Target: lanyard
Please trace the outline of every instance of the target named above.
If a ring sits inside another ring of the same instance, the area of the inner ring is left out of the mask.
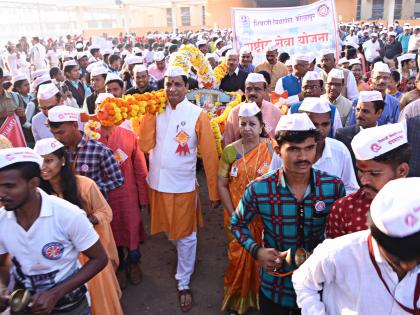
[[[378,275],[388,292],[393,298],[396,303],[403,309],[407,312],[414,315],[420,315],[420,310],[417,306],[417,302],[420,296],[420,274],[417,275],[417,277],[414,295],[413,304],[413,309],[411,309],[400,303],[394,296],[388,286],[383,277],[380,269],[374,257],[374,253],[372,243],[372,236],[371,233],[368,237],[368,245],[369,255],[373,265]]]

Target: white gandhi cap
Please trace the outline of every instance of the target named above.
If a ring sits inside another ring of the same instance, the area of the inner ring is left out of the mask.
[[[399,147],[407,142],[407,137],[403,123],[396,123],[394,124],[389,124],[371,128],[363,129],[354,137],[351,143],[352,149],[357,160],[370,160],[381,155]]]
[[[53,83],[48,83],[40,86],[38,91],[37,96],[38,100],[45,100],[49,99],[53,97],[58,93],[60,92],[56,85]]]
[[[371,102],[378,101],[383,101],[383,99],[382,94],[378,91],[361,91],[359,94],[358,102],[361,103]]]
[[[401,178],[390,181],[380,190],[373,200],[370,207],[370,214],[373,222],[378,229],[385,234],[391,237],[403,238],[414,234],[420,232],[420,198],[413,188],[420,187],[420,178],[416,177]]]
[[[14,83],[15,82],[25,80],[27,79],[27,76],[24,74],[20,73],[14,76],[13,77],[12,79]]]
[[[26,147],[17,148],[8,148],[0,150],[0,169],[1,169],[10,165],[23,162],[34,162],[41,166],[43,161],[41,157],[31,149]]]
[[[140,65],[136,65],[133,69],[133,73],[138,73],[143,72],[148,70],[145,65],[141,64]]]
[[[318,81],[322,80],[322,79],[319,73],[315,71],[308,71],[305,75],[302,80],[302,82],[307,81]]]
[[[78,64],[76,61],[72,59],[73,60],[69,60],[65,62],[64,61],[63,68],[70,66],[77,66]]]
[[[332,68],[328,74],[327,80],[330,80],[331,78],[340,79],[344,79],[344,71],[340,69]]]
[[[416,54],[411,53],[407,53],[402,55],[398,57],[397,58],[398,62],[400,63],[406,60],[414,60],[416,58]]]
[[[95,104],[100,104],[105,100],[108,98],[114,98],[113,94],[109,93],[99,93],[95,101]]]
[[[307,114],[305,113],[294,113],[296,114],[285,115],[281,116],[281,117],[276,127],[275,131],[308,131],[314,129],[316,129],[314,125]]]
[[[91,73],[91,72],[93,68],[101,66],[102,67],[106,67],[104,63],[102,62],[104,61],[96,61],[98,62],[94,62],[88,65],[86,69],[87,72]]]
[[[54,138],[46,138],[38,141],[36,143],[34,147],[34,151],[41,156],[43,156],[51,153],[65,146],[60,142]]]
[[[243,103],[240,105],[238,117],[250,117],[254,116],[261,111],[257,104],[254,102],[250,103]]]
[[[240,51],[240,55],[246,54],[250,54],[252,53],[250,49],[247,47],[245,46],[241,48]]]
[[[45,69],[39,69],[41,70],[37,70],[32,73],[32,78],[35,79],[39,77],[47,74],[49,75],[49,70]]]
[[[246,83],[259,83],[263,82],[267,83],[263,75],[259,73],[249,73],[245,82]]]
[[[32,88],[35,89],[41,84],[46,82],[51,81],[51,77],[48,75],[50,74],[46,74],[36,78],[32,84]]]
[[[377,62],[374,64],[373,71],[374,72],[380,72],[387,73],[391,73],[390,69],[388,65],[382,62]]]
[[[91,69],[91,77],[97,76],[100,75],[106,74],[108,73],[108,69],[106,67],[101,65],[102,66],[96,66]]]
[[[79,119],[80,113],[80,109],[64,105],[60,105],[54,107],[48,111],[48,120],[51,122],[77,122]]]
[[[106,77],[105,84],[107,84],[111,81],[119,81],[123,82],[123,79],[122,81],[121,77],[114,73],[108,73]]]
[[[356,58],[355,59],[351,59],[349,63],[349,66],[357,65],[355,64],[361,65],[361,63],[360,59]]]
[[[125,60],[124,60],[127,65],[139,64],[143,63],[143,58],[139,56],[135,56],[131,55],[125,58]]]
[[[159,61],[157,62],[164,60],[165,56],[163,52],[161,51],[159,51],[155,53],[154,56],[154,61]]]
[[[165,73],[165,77],[170,77],[183,76],[181,75],[187,76],[187,75],[184,70],[180,67],[176,66],[169,66],[166,71]]]
[[[326,99],[317,97],[306,97],[302,102],[299,108],[299,111],[314,113],[326,113],[331,111],[331,108],[328,101]]]

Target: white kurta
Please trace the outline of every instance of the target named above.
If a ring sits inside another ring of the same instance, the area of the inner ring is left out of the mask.
[[[203,109],[191,103],[185,98],[182,102],[177,105],[174,111],[171,106],[167,106],[164,113],[158,115],[156,119],[156,145],[150,152],[148,182],[149,186],[156,191],[170,193],[182,193],[191,192],[196,189],[196,173],[197,151],[197,136],[195,131],[196,123]],[[187,136],[188,154],[176,153],[179,146],[177,138],[178,133],[183,133]]]
[[[293,274],[292,279],[297,296],[297,304],[302,310],[302,315],[335,315],[339,314],[348,315],[361,315],[370,314],[391,315],[409,314],[402,309],[386,289],[379,277],[373,265],[369,255],[367,238],[371,231],[365,230],[333,239],[328,239],[318,246],[306,262]],[[417,276],[420,271],[420,265],[412,269],[400,282],[397,275],[381,255],[377,244],[373,238],[374,257],[389,288],[399,302],[412,309],[413,305],[413,297]],[[319,290],[323,290],[322,299]],[[420,307],[420,301],[417,301],[417,307]]]
[[[39,43],[37,43],[37,44],[33,46],[31,51],[32,55],[32,62],[35,68],[35,70],[43,69],[47,68],[46,57],[46,50],[44,46]]]

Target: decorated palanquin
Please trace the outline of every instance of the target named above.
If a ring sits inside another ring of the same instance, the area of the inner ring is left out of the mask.
[[[227,63],[223,61],[213,70],[208,61],[202,53],[194,45],[186,45],[180,48],[179,52],[170,58],[169,65],[181,67],[185,73],[189,73],[193,67],[197,74],[199,85],[201,88],[190,91],[187,95],[188,100],[194,103],[208,113],[212,129],[216,142],[219,155],[222,153],[222,140],[225,123],[230,111],[242,102],[242,93],[230,92],[226,93],[217,89],[221,81],[227,73],[228,67]],[[141,120],[145,113],[158,114],[163,112],[168,101],[164,90],[159,90],[148,93],[141,94],[127,95],[121,98],[107,98],[98,107],[95,115],[83,115],[82,120],[87,121],[85,125],[85,132],[92,138],[99,138],[99,129],[102,123],[105,126],[119,125],[126,121],[130,121],[130,127],[138,135]]]

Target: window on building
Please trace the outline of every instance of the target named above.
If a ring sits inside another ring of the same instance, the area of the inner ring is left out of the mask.
[[[111,20],[103,20],[102,23],[102,28],[112,28],[113,26],[113,21]]]
[[[87,26],[89,29],[94,28],[98,28],[98,21],[96,21],[92,20],[94,21],[89,21],[87,22]]]
[[[202,25],[205,26],[206,24],[206,10],[204,4],[202,7]]]
[[[356,18],[357,20],[361,20],[361,0],[357,0],[356,11]]]
[[[372,11],[372,18],[375,19],[381,19],[383,18],[384,6],[384,0],[373,0]]]
[[[414,18],[420,18],[420,0],[416,0],[415,2],[414,13]]]
[[[181,22],[182,26],[190,26],[191,24],[190,8],[188,7],[181,7]]]
[[[168,27],[171,27],[172,25],[172,8],[166,8],[166,23]]]
[[[402,11],[402,0],[395,0],[394,15],[394,20],[396,20],[401,19]]]

